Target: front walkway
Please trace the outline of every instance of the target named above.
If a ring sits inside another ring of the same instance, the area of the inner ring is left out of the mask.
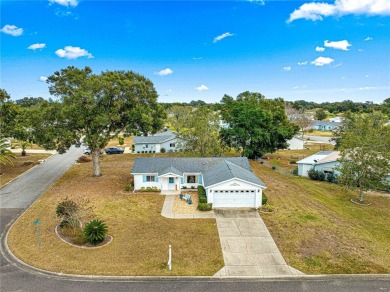
[[[162,216],[167,218],[174,219],[196,219],[203,218],[201,219],[208,218],[215,218],[215,214],[173,214],[173,210],[175,195],[165,195],[165,199],[161,213]]]
[[[257,211],[229,210],[216,210],[216,220],[221,243],[225,266],[213,276],[221,277],[252,276],[283,276],[302,275],[303,273],[287,265],[285,261],[263,221]]]

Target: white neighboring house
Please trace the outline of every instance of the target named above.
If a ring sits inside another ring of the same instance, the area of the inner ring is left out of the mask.
[[[177,146],[177,142],[176,133],[169,130],[150,136],[135,136],[134,139],[135,153],[160,153],[162,148],[164,148],[166,152],[174,152],[178,150]]]
[[[329,122],[335,122],[340,123],[344,120],[343,119],[342,117],[335,117],[333,118],[329,118]]]
[[[313,125],[313,128],[320,131],[330,131],[334,130],[338,127],[340,126],[341,122],[329,122],[319,121],[315,121]]]
[[[332,173],[335,175],[340,175],[340,172],[335,168],[340,164],[339,160],[340,156],[340,151],[321,151],[317,153],[303,159],[297,162],[298,168],[298,176],[308,177],[308,171],[312,169],[325,173]]]
[[[298,137],[293,137],[292,139],[285,141],[289,144],[288,145],[287,149],[290,150],[300,150],[305,149],[304,146],[304,140]]]
[[[257,208],[261,206],[262,202],[262,191],[267,188],[264,183],[253,173],[248,160],[246,157],[208,158],[154,158],[136,158],[131,173],[134,177],[134,189],[138,190],[142,188],[153,187],[160,189],[162,193],[179,193],[183,187],[187,188],[196,187],[201,185],[205,188],[207,197],[207,202],[213,204],[213,208],[235,208],[242,207]]]

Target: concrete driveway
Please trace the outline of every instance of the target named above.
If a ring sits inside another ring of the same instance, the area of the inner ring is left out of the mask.
[[[223,277],[230,276],[266,276],[301,275],[304,274],[286,264],[284,259],[274,241],[263,221],[256,210],[251,211],[247,210],[216,210],[216,220],[221,243],[225,266],[215,276]]]

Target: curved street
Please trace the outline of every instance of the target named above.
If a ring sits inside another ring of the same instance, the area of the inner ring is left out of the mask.
[[[18,261],[9,254],[6,248],[5,237],[12,223],[53,184],[57,181],[82,153],[82,148],[73,148],[64,155],[55,154],[44,163],[34,168],[0,189],[0,217],[1,239],[0,274],[0,291],[7,291],[272,291],[390,291],[390,275],[353,275],[335,276],[331,275],[325,276],[291,276],[280,278],[232,278],[192,277],[109,277],[79,276],[67,276],[37,270]]]

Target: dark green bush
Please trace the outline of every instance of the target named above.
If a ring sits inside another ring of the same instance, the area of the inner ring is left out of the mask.
[[[124,145],[124,137],[118,137],[119,146],[120,145]]]
[[[290,160],[290,164],[296,164],[298,162],[295,160]]]
[[[165,148],[162,147],[160,150],[161,153],[165,153],[166,152]]]
[[[272,170],[276,170],[276,166],[272,166]]]
[[[85,226],[84,231],[84,235],[87,241],[93,245],[96,245],[104,241],[106,235],[108,231],[108,229],[106,225],[103,221],[97,219],[91,221]]]
[[[323,172],[312,169],[308,171],[308,175],[310,179],[315,180],[324,181],[325,179],[325,174]]]
[[[207,197],[202,197],[204,196],[200,197],[199,197],[198,201],[199,199],[199,203],[207,203]]]
[[[125,191],[131,191],[132,187],[130,184],[126,184],[125,187]]]
[[[262,196],[262,205],[266,205],[268,201],[268,199],[265,193],[263,191]]]
[[[198,209],[200,204],[207,204],[207,198],[205,190],[203,186],[199,185],[198,188]],[[200,208],[199,210],[201,210]]]
[[[298,175],[298,168],[296,168],[292,170],[292,174],[294,175]]]
[[[207,204],[209,203],[199,203],[198,206],[198,210],[201,211],[208,211],[212,210],[212,205],[211,203]]]

